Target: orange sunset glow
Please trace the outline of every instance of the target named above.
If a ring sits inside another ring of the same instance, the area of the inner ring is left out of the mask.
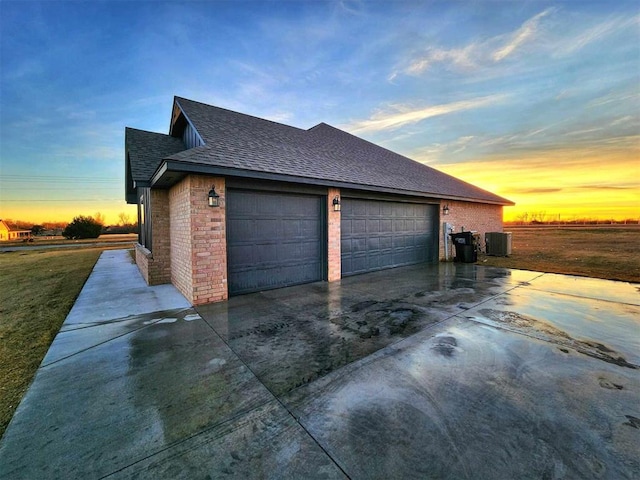
[[[70,222],[74,217],[81,216],[95,216],[98,212],[105,220],[106,225],[115,225],[119,223],[119,217],[120,213],[124,213],[129,216],[130,220],[135,223],[137,220],[137,213],[136,206],[126,205],[124,201],[121,203],[115,202],[111,204],[107,203],[103,203],[95,205],[91,204],[72,203],[59,205],[50,205],[33,207],[26,202],[22,205],[2,209],[2,219],[8,219],[21,221],[29,223],[38,224],[50,222]]]
[[[479,162],[468,162],[438,166],[443,171],[514,201],[517,205],[504,208],[504,221],[522,220],[524,213],[546,213],[546,220],[560,220],[567,221],[580,219],[617,220],[640,220],[640,163],[637,151],[608,151],[570,150],[566,149],[520,156],[514,159],[509,156],[495,156]]]

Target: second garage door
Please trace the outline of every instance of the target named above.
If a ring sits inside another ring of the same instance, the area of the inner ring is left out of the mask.
[[[342,203],[341,222],[341,255],[342,275],[346,276],[400,266],[436,261],[438,245],[437,240],[437,206],[433,205],[410,203],[345,198]]]
[[[324,231],[321,219],[323,202],[320,196],[237,190],[228,189],[227,194],[227,238],[228,260],[228,287],[230,295],[246,293],[322,280],[324,271]]]

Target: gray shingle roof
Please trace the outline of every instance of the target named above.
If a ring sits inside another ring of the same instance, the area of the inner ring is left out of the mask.
[[[126,127],[125,130],[125,150],[130,162],[129,168],[132,180],[139,183],[147,183],[161,163],[163,159],[176,153],[185,150],[182,140],[169,135],[145,131]]]
[[[207,173],[220,169],[229,174],[236,172],[244,177],[267,175],[271,178],[280,177],[285,180],[347,187],[453,199],[457,198],[479,202],[510,205],[510,201],[336,128],[323,123],[306,130],[208,105],[176,96],[175,103],[204,140],[206,145],[157,157],[166,160],[165,167],[174,172],[197,172],[200,168]],[[147,175],[148,181],[154,173],[149,173],[153,164],[151,147],[145,147],[144,153],[139,153],[140,158],[146,157],[144,166],[136,168],[136,174]],[[168,147],[177,148],[169,139],[179,140],[157,134],[160,143],[157,154]],[[156,180],[165,173],[155,170]],[[159,166],[162,162],[156,161],[155,166]],[[181,133],[172,131],[173,136]],[[145,140],[154,141],[151,136]]]

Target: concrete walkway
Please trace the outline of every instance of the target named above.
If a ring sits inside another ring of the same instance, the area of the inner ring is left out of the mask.
[[[640,286],[628,283],[465,265],[414,266],[347,278],[334,284],[318,283],[236,297],[227,302],[192,308],[172,286],[147,287],[125,251],[104,252],[44,360],[0,444],[0,478],[385,478],[640,478]]]

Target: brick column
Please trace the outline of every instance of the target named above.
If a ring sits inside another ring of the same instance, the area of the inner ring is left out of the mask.
[[[330,282],[341,279],[341,212],[334,211],[333,200],[336,195],[340,196],[340,190],[336,188],[328,188],[327,201],[327,207],[328,217],[327,221],[328,231],[328,281]]]
[[[205,176],[190,176],[191,186],[190,193],[191,213],[192,256],[193,305],[222,301],[228,299],[227,278],[226,214],[226,195],[224,178]],[[208,207],[208,192],[214,184],[216,192],[219,196],[219,207]]]
[[[172,188],[169,194],[171,218],[171,281],[187,298],[192,304],[196,305],[225,300],[228,298],[227,281],[226,218],[225,179],[217,177],[190,175]],[[213,184],[219,196],[220,207],[208,207],[208,193]]]

